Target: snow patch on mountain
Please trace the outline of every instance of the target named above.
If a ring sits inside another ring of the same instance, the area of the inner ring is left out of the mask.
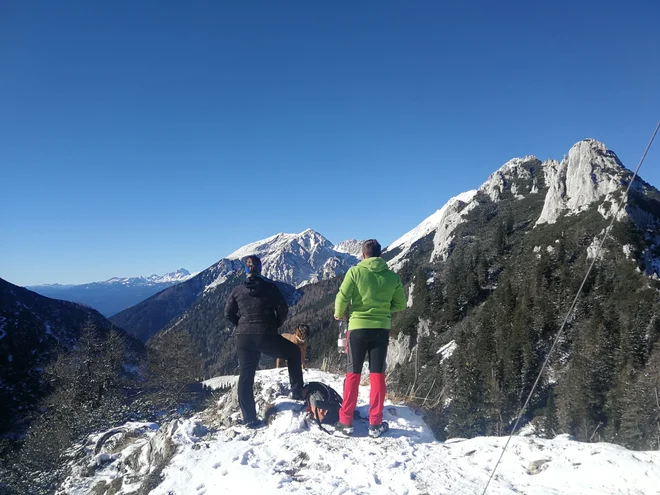
[[[599,210],[604,217],[609,218],[614,212],[613,208],[620,198],[621,190],[628,172],[623,166],[614,152],[608,150],[604,144],[592,139],[577,142],[562,161],[550,160],[543,163],[545,182],[548,188],[542,212],[535,225],[547,223],[552,224],[562,215],[576,214],[586,210],[594,203],[603,200]],[[606,202],[608,207],[603,206]]]
[[[360,240],[351,239],[343,241],[335,245],[333,249],[338,252],[348,254],[353,256],[357,258],[357,259],[361,259],[362,255],[362,248],[364,241]]]
[[[419,413],[401,404],[386,402],[384,417],[390,424],[390,433],[375,440],[367,436],[368,423],[364,420],[355,420],[355,436],[347,439],[322,432],[306,415],[301,405],[285,398],[286,369],[258,371],[257,376],[257,404],[275,405],[267,427],[253,432],[235,424],[236,406],[233,392],[223,395],[215,406],[190,418],[175,420],[160,425],[153,423],[131,423],[93,436],[78,451],[80,458],[70,463],[71,474],[58,492],[73,495],[110,492],[121,495],[138,491],[155,495],[178,494],[260,493],[264,495],[282,493],[317,495],[348,493],[362,494],[481,493],[507,437],[483,437],[437,441]],[[523,493],[547,494],[568,493],[593,493],[622,494],[655,493],[660,485],[660,451],[634,452],[618,446],[604,443],[580,443],[561,435],[551,440],[527,436],[514,436],[490,486],[488,494]],[[322,381],[341,391],[342,377],[308,369],[306,381]],[[369,387],[360,387],[358,411],[363,418],[368,415]]]
[[[242,265],[239,260],[222,259],[205,271],[205,275],[209,278],[206,279],[212,279],[212,282],[208,284],[204,287],[203,292],[209,291],[217,287],[227,281],[230,275],[242,269]]]
[[[178,270],[161,275],[152,274],[152,275],[145,277],[129,277],[123,278],[115,277],[100,283],[109,284],[136,285],[152,285],[168,283],[179,283],[187,280],[195,276],[196,273],[192,274],[187,270],[183,268],[178,269]]]
[[[240,260],[251,254],[259,256],[263,264],[263,275],[268,278],[284,282],[299,287],[343,274],[352,266],[358,263],[358,259],[354,256],[345,252],[337,251],[331,242],[315,231],[308,229],[298,234],[281,233],[262,240],[251,243],[229,254],[227,258],[233,260]]]
[[[161,284],[171,284],[183,282],[195,276],[198,272],[192,274],[183,267],[178,270],[161,275],[152,274],[148,276],[128,277],[114,277],[104,281],[85,283],[87,284],[45,284],[25,287],[31,290],[43,288],[58,289],[68,289],[78,287],[106,285],[141,286],[149,286]]]
[[[434,232],[434,248],[431,261],[445,252],[452,238],[452,234],[457,225],[464,221],[463,216],[476,205],[475,197],[478,191],[472,190],[460,194],[452,198],[440,209],[426,219],[419,225],[396,240],[387,247],[386,251],[400,250],[395,257],[389,261],[390,268],[396,271],[401,268],[412,246],[421,239]]]
[[[457,343],[453,340],[443,346],[438,350],[436,354],[441,354],[441,363],[447,359],[452,356],[457,347]]]

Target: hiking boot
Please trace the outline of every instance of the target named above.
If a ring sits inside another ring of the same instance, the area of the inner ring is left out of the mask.
[[[354,429],[352,425],[346,425],[338,421],[334,426],[335,432],[336,432],[341,436],[349,437],[353,435]]]
[[[302,387],[296,387],[290,392],[289,397],[292,400],[298,401],[302,401],[304,400],[302,392]]]
[[[266,426],[266,424],[263,420],[259,419],[257,419],[247,422],[243,422],[243,425],[250,429],[258,429],[262,428]]]
[[[376,438],[389,431],[389,426],[387,422],[383,421],[380,425],[370,425],[368,433],[370,437],[375,438]]]

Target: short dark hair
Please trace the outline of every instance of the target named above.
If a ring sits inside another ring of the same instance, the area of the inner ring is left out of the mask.
[[[362,251],[363,255],[367,258],[376,257],[380,257],[382,252],[381,246],[376,239],[369,239],[364,242],[362,247]]]

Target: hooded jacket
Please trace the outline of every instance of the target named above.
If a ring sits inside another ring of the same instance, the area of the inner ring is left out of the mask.
[[[344,317],[349,303],[351,303],[351,309],[348,330],[375,328],[391,329],[391,313],[406,309],[406,297],[399,276],[388,268],[387,264],[381,257],[373,257],[364,260],[348,270],[335,300],[335,316],[339,318]]]
[[[288,307],[286,301],[277,286],[273,283],[257,276],[252,276],[242,284],[234,288],[225,305],[225,318],[237,326],[236,334],[278,334],[278,329],[285,322],[288,312]]]

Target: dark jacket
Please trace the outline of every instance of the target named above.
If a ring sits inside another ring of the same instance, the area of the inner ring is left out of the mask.
[[[250,277],[246,282],[234,288],[227,301],[225,308],[225,318],[237,326],[236,334],[276,334],[286,319],[288,312],[288,306],[281,292],[275,284],[260,277]]]

